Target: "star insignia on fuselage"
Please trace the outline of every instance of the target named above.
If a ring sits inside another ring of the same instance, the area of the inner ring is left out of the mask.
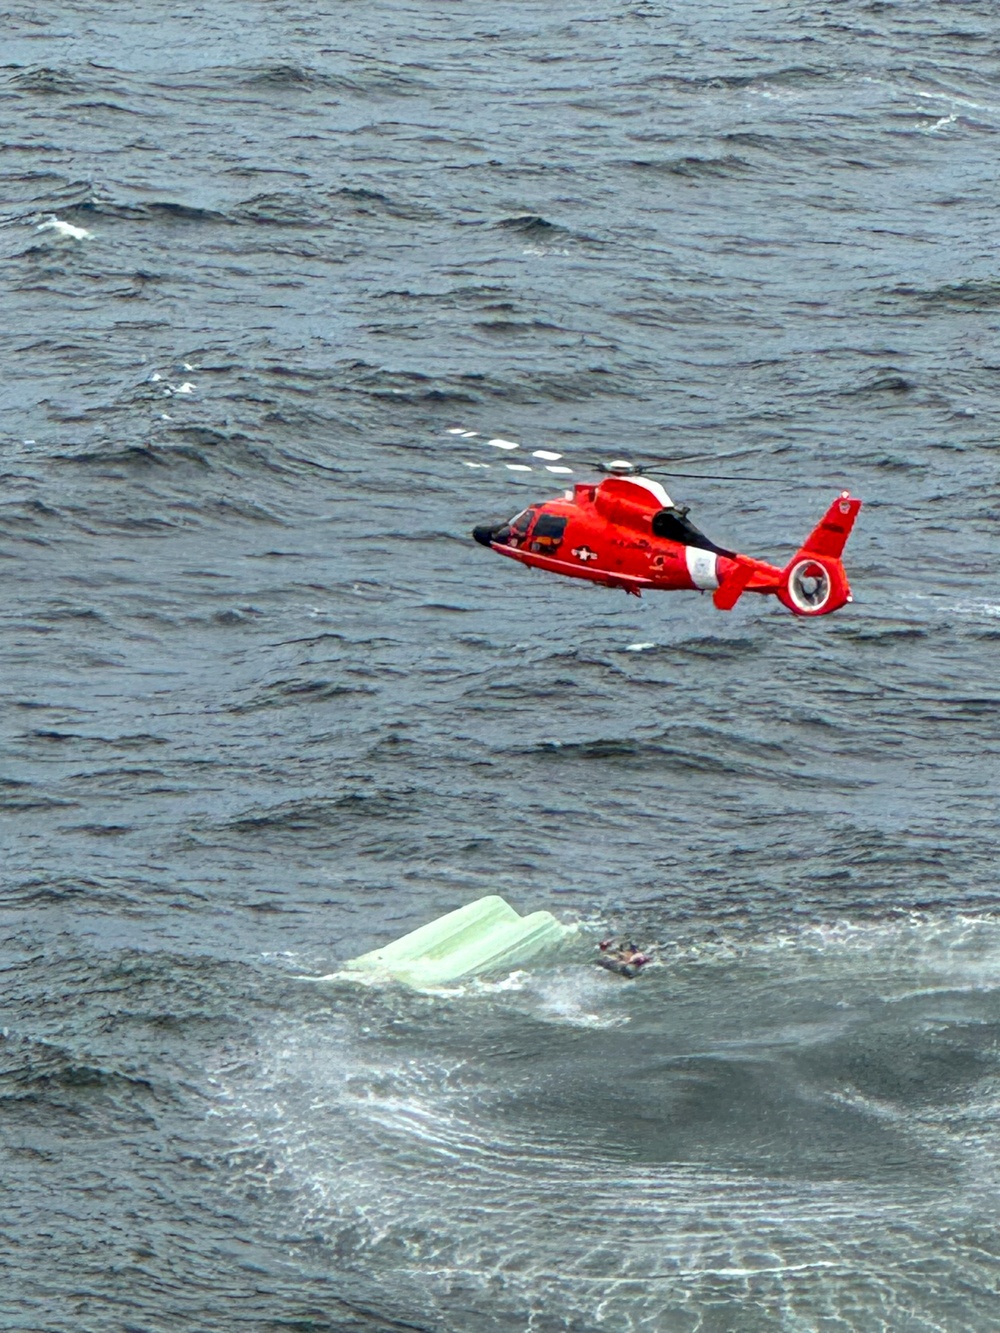
[[[598,559],[598,554],[585,545],[572,549],[572,555],[579,560],[585,562]]]

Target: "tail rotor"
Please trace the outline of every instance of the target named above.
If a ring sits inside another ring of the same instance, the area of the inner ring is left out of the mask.
[[[853,600],[845,569],[840,558],[852,529],[862,502],[845,491],[832,504],[820,522],[783,572],[777,595],[782,604],[795,614],[802,616],[817,616],[831,613]]]

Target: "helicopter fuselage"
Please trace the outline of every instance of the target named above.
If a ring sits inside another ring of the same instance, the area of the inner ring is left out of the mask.
[[[643,590],[712,591],[718,608],[729,609],[744,591],[776,595],[791,611],[801,615],[826,614],[852,599],[840,555],[861,502],[842,494],[786,569],[717,546],[689,523],[685,511],[674,508],[661,485],[641,478],[610,477],[597,484],[579,484],[559,498],[530,506],[506,523],[475,528],[476,540],[501,554],[536,568],[641,595]]]

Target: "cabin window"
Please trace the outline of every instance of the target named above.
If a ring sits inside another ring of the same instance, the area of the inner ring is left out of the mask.
[[[553,515],[543,512],[538,518],[533,529],[530,549],[541,554],[553,554],[560,545],[567,522],[567,518]]]

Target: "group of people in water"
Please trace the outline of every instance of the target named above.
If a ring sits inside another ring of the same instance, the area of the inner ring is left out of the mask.
[[[598,943],[599,955],[593,960],[600,966],[621,976],[632,979],[639,975],[642,968],[651,961],[650,956],[639,949],[634,943],[610,938]]]

